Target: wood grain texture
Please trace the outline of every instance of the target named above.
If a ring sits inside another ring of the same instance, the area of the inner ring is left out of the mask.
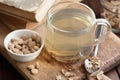
[[[112,70],[108,72],[110,73],[108,73],[104,74],[110,78],[110,79],[115,80],[120,80],[120,79],[115,69]]]
[[[71,69],[78,75],[79,75],[80,80],[85,79],[86,77],[86,71],[84,69],[82,62],[78,62],[74,64],[65,64],[58,62],[48,55],[48,53],[44,47],[42,51],[42,52],[37,59],[34,60],[30,62],[23,63],[15,61],[9,56],[8,55],[4,47],[3,41],[5,36],[10,32],[12,31],[4,25],[5,24],[0,23],[0,34],[3,34],[1,35],[0,36],[0,41],[1,39],[0,46],[0,50],[2,55],[14,66],[17,70],[18,71],[27,79],[32,80],[40,80],[38,79],[47,80],[55,80],[55,77],[58,73],[59,75],[62,68],[67,69]],[[120,56],[119,51],[120,53],[120,39],[117,37],[112,33],[111,32],[104,42],[100,45],[99,54],[100,59],[104,61],[105,62],[107,63],[105,64],[103,69],[107,71],[116,66],[119,64],[120,57],[118,56]],[[39,73],[35,75],[31,75],[29,71],[25,68],[30,64],[35,64],[35,63],[37,60],[40,64],[40,68]],[[35,28],[34,31],[38,32],[44,36],[45,25],[43,24],[41,24],[41,26]],[[109,63],[111,64],[108,64]]]
[[[106,71],[104,72],[109,71],[109,69],[114,67],[119,64],[120,64],[120,39],[117,37],[115,37],[117,36],[112,33],[110,33],[103,43],[102,43],[99,48],[98,57],[105,63],[105,67],[104,65],[103,70],[104,70]]]
[[[117,71],[120,79],[120,64],[117,68]]]

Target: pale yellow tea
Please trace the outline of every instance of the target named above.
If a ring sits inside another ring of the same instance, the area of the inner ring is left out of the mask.
[[[47,29],[46,37],[45,46],[50,54],[56,59],[59,61],[65,62],[74,61],[81,59],[85,57],[91,52],[94,41],[94,33],[95,29],[94,26],[91,27],[92,24],[90,23],[92,19],[89,15],[82,11],[78,9],[72,9],[67,8],[69,9],[64,9],[57,12],[52,15],[51,14],[50,22],[48,22]]]

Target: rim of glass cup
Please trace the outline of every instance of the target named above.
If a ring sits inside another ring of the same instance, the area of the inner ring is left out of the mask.
[[[93,26],[95,23],[96,19],[94,11],[88,6],[84,4],[79,2],[78,4],[78,2],[66,1],[65,2],[61,2],[54,5],[48,10],[47,15],[46,17],[48,18],[46,18],[49,25],[54,29],[61,32],[68,33],[76,33],[81,32],[81,30],[83,31],[83,32],[87,30],[88,28],[83,29],[79,30],[80,31],[74,31],[76,32],[72,31],[65,30],[58,28],[52,24],[51,25],[50,19],[52,15],[51,14],[49,18],[49,14],[53,8],[60,5],[61,4],[65,3],[76,4],[81,5],[87,9],[91,12],[92,16],[93,19],[91,20],[93,20],[91,24]]]

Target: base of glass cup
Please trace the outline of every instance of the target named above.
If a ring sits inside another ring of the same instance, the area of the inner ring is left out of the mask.
[[[86,58],[87,57],[89,56],[76,56],[78,55],[74,56],[57,56],[50,52],[48,52],[49,55],[59,62],[64,63],[75,63],[84,61]]]

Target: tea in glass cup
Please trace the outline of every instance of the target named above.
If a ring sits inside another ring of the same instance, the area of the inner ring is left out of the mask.
[[[104,26],[102,27],[107,30],[106,31],[103,36],[107,36],[106,35],[110,30],[110,25],[106,20],[102,19],[98,19],[96,20],[94,12],[86,5],[81,3],[69,2],[61,2],[63,3],[59,3],[50,8],[50,9],[47,14],[47,20],[46,33],[45,46],[49,54],[57,60],[61,62],[70,63],[72,63],[81,60],[85,59],[92,51],[95,44],[100,41],[95,42],[97,41],[95,40],[102,40],[99,38],[97,39],[95,38],[96,34],[96,28],[98,28],[98,25]]]

